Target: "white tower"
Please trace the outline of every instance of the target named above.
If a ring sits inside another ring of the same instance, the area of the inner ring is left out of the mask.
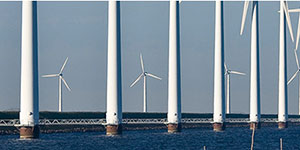
[[[37,38],[38,40],[37,33],[37,9],[36,2],[28,1],[22,1],[22,29],[21,64],[21,75],[20,108],[20,138],[39,138],[39,129],[38,125],[39,119],[39,94],[38,87],[39,89],[38,80],[38,56],[37,43],[38,45]]]
[[[251,21],[252,19],[251,26],[251,58],[250,77],[250,128],[253,129],[257,127],[259,128],[260,126],[259,121],[260,123],[260,114],[261,116],[260,109],[260,73],[259,52],[259,36],[258,7],[258,1],[253,1],[252,4],[252,10]]]
[[[223,29],[223,1],[219,0],[216,0],[215,5],[215,41],[214,72],[214,106],[213,123],[213,127],[214,131],[220,131],[224,130],[225,126],[224,124],[225,120],[225,98],[224,71],[224,43],[223,38],[224,34]]]
[[[181,81],[180,72],[181,74],[180,67],[180,17],[179,12],[180,2],[175,0],[170,0],[170,4],[169,31],[169,72],[168,77],[169,75],[168,90],[168,123],[167,121],[168,127],[168,132],[180,132],[181,130]]]
[[[250,77],[250,129],[259,128],[260,128],[260,115],[261,117],[260,108],[260,73],[259,52],[259,30],[258,9],[258,1],[252,1],[251,18],[251,67],[250,65],[251,70]],[[249,1],[245,1],[244,3],[244,7],[242,21],[240,34],[242,35],[244,28],[246,18],[247,14],[247,10],[249,5]]]
[[[120,1],[109,0],[108,5],[108,46],[107,69],[107,103],[106,124],[107,122],[106,130],[108,135],[115,134],[121,134],[122,130],[122,96],[121,73],[121,42],[120,19]]]
[[[290,19],[286,1],[280,0],[280,26],[279,53],[279,85],[278,108],[278,127],[281,128],[286,128],[287,126],[288,116],[287,99],[287,74],[286,49],[286,19],[288,24],[292,40],[293,42],[293,34]]]

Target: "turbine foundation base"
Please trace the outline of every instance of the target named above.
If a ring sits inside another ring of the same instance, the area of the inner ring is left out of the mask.
[[[279,129],[283,129],[288,128],[288,122],[278,122],[278,127]]]
[[[250,122],[250,130],[256,129],[260,129],[261,127],[261,123],[259,122]]]
[[[120,124],[116,125],[107,125],[106,128],[106,134],[109,135],[118,135],[122,134],[122,125]]]
[[[28,139],[39,138],[40,130],[38,125],[34,126],[24,126],[20,127],[19,132],[20,130],[20,138],[23,139]]]
[[[225,123],[213,123],[213,130],[217,132],[222,131],[226,130],[225,129]]]
[[[172,133],[181,132],[182,127],[181,124],[182,123],[175,124],[177,123],[171,123],[167,125],[168,131],[168,133]]]

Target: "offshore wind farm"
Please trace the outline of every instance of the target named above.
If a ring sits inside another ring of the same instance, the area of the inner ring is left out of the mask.
[[[296,78],[299,72],[298,45],[300,34],[299,1],[289,2],[283,0],[271,2],[258,1],[228,2],[219,0],[207,2],[192,2],[171,0],[163,2],[134,2],[118,1],[96,2],[43,2],[35,1],[1,2],[0,12],[17,7],[19,12],[5,13],[0,19],[6,20],[0,26],[7,37],[2,37],[3,53],[8,56],[2,58],[5,63],[0,66],[3,70],[3,90],[0,94],[0,131],[2,138],[38,139],[51,140],[51,133],[64,133],[52,136],[75,138],[70,132],[76,132],[85,144],[93,142],[106,149],[112,149],[111,144],[99,143],[99,139],[108,142],[112,141],[117,149],[129,149],[136,148],[151,149],[145,145],[134,145],[143,139],[152,145],[156,145],[155,149],[207,149],[248,149],[251,142],[251,149],[276,149],[280,143],[281,148],[295,149],[300,147],[297,136],[300,131],[300,110],[299,85]],[[267,146],[259,141],[268,139],[271,144]],[[72,85],[72,92],[62,92],[71,89],[64,78]],[[47,77],[57,77],[59,82],[54,82]],[[131,146],[122,146],[122,140],[127,141]],[[103,135],[104,138],[92,137],[96,134]],[[140,137],[133,141],[132,136]],[[20,52],[8,51],[4,49],[10,49]],[[18,146],[18,142],[9,147]],[[142,138],[147,136],[153,140]],[[43,145],[35,145],[42,149]],[[297,32],[295,41],[293,35]],[[138,84],[143,78],[143,84]],[[244,140],[237,140],[242,136]],[[1,99],[13,99],[5,101]],[[54,140],[56,144],[61,142]]]

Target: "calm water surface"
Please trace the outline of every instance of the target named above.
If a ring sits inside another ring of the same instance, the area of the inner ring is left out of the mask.
[[[17,135],[10,135],[0,136],[0,149],[46,149],[52,150],[69,149],[126,149],[130,150],[139,149],[198,149],[196,150],[203,149],[204,144],[207,148],[207,150],[211,150],[215,149],[219,150],[228,149],[232,150],[239,149],[245,150],[250,149],[251,137],[251,131],[245,127],[239,128],[227,128],[225,132],[214,132],[210,129],[185,129],[182,133],[172,134],[165,133],[165,130],[128,131],[124,131],[122,136],[106,136],[104,132],[74,133],[41,134],[40,139],[32,140],[20,140]],[[274,127],[263,127],[256,131],[255,138],[255,149],[268,150],[279,150],[279,139],[283,137],[283,149],[286,150],[300,149],[300,127],[290,127],[284,130],[279,130]]]

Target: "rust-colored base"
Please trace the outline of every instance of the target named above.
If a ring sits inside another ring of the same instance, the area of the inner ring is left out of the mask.
[[[224,131],[225,129],[225,123],[213,123],[213,130],[218,132],[219,131]]]
[[[23,126],[21,127],[20,128],[20,138],[25,139],[39,138],[40,131],[39,126]]]
[[[170,133],[181,132],[182,127],[180,123],[178,124],[169,124],[167,125],[168,129],[169,134]]]
[[[283,129],[288,128],[288,122],[278,122],[278,127],[279,129]]]
[[[250,130],[253,130],[255,128],[256,129],[260,129],[261,127],[261,123],[259,122],[250,122]]]
[[[106,134],[109,135],[118,135],[122,134],[122,125],[120,124],[118,125],[107,125],[106,128]]]

